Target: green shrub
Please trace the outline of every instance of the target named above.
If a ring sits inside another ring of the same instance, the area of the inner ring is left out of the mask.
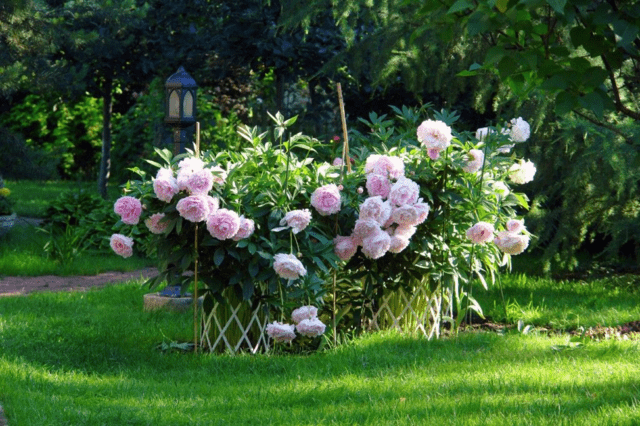
[[[536,246],[541,252],[540,258],[546,272],[560,270],[584,272],[593,267],[595,262],[617,266],[626,261],[636,265],[640,255],[640,144],[640,126],[633,122],[619,123],[620,133],[595,125],[583,119],[567,118],[559,123],[561,128],[552,139],[531,147],[533,160],[540,166],[540,179],[532,183],[528,189],[533,196],[532,210],[527,217],[528,224],[537,237]]]
[[[49,239],[44,250],[52,257],[62,261],[67,261],[86,251],[110,253],[109,239],[103,236],[110,232],[112,225],[117,219],[110,203],[94,193],[81,189],[82,190],[64,192],[50,204],[47,210],[43,230],[48,233]]]
[[[64,101],[58,98],[47,97],[31,94],[26,97],[21,103],[13,106],[10,111],[1,118],[0,123],[16,133],[22,134],[25,139],[27,146],[45,151],[48,160],[57,159],[57,172],[63,177],[72,177],[80,175],[85,178],[94,178],[97,173],[97,167],[101,146],[102,110],[99,100],[88,96],[72,102]]]

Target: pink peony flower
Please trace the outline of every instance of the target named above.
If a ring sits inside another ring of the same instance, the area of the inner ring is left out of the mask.
[[[136,225],[139,221],[140,216],[142,211],[142,207],[141,202],[137,199],[133,197],[129,196],[123,196],[116,201],[114,205],[114,212],[120,216],[123,223],[130,225]]]
[[[333,241],[334,243],[334,251],[338,258],[344,261],[348,261],[356,253],[358,246],[352,237],[348,236],[336,236]]]
[[[363,240],[368,237],[376,233],[380,230],[380,223],[373,219],[358,219],[355,224],[351,237],[356,245],[362,245]]]
[[[521,234],[517,234],[507,231],[501,231],[496,236],[493,241],[499,249],[505,253],[512,255],[517,255],[521,253],[528,247],[529,243],[529,236]]]
[[[185,183],[186,189],[191,195],[207,195],[213,187],[214,179],[212,174],[209,169],[201,169],[193,172],[188,178]]]
[[[280,342],[291,342],[295,337],[294,325],[286,324],[274,321],[272,324],[268,324],[266,328],[267,335],[274,340]]]
[[[208,217],[206,225],[208,232],[215,238],[219,240],[224,240],[233,238],[236,235],[240,228],[240,217],[233,211],[224,208],[219,209]]]
[[[466,231],[466,235],[468,239],[475,243],[484,243],[491,240],[493,238],[494,228],[492,224],[485,222],[478,222]]]
[[[417,137],[419,142],[427,149],[436,149],[439,151],[446,149],[450,144],[453,137],[451,132],[451,128],[441,121],[427,120],[420,124],[417,130]]]
[[[439,158],[440,154],[440,150],[435,148],[429,148],[427,151],[427,153],[430,159],[435,161],[436,160]]]
[[[273,267],[276,273],[282,278],[292,280],[296,279],[307,274],[307,272],[303,264],[294,255],[279,253],[274,256],[274,262]]]
[[[375,154],[368,157],[365,166],[365,174],[377,174],[392,179],[396,179],[404,175],[404,162],[398,157],[394,157]]]
[[[153,186],[154,192],[157,198],[167,203],[171,202],[173,196],[177,194],[179,191],[178,185],[176,179],[171,176],[167,178],[162,178],[158,177],[153,180]]]
[[[240,223],[238,231],[233,238],[234,241],[239,241],[239,240],[248,238],[254,233],[255,229],[255,225],[254,221],[250,219],[246,219],[244,216],[240,216]]]
[[[533,180],[536,172],[536,168],[534,164],[529,160],[525,161],[521,159],[518,163],[512,165],[509,170],[509,177],[512,182],[516,184],[524,184],[529,182]]]
[[[325,332],[325,325],[317,318],[313,318],[311,319],[305,319],[296,325],[296,329],[300,334],[309,337],[315,337],[321,335]]]
[[[367,180],[366,185],[367,191],[370,196],[380,196],[383,198],[387,198],[391,188],[391,184],[390,180],[386,177],[378,174],[371,173],[367,175]]]
[[[512,219],[507,221],[506,226],[506,227],[509,232],[518,234],[525,230],[524,224],[524,220],[523,220]]]
[[[195,172],[200,170],[204,168],[204,162],[198,158],[193,157],[189,157],[180,161],[178,165],[179,169],[177,175],[177,182],[179,190],[187,190],[187,182],[191,175]]]
[[[367,174],[373,173],[375,165],[377,162],[382,156],[378,154],[373,154],[366,158],[366,160],[364,169],[364,173]]]
[[[397,207],[396,207],[392,205],[391,208],[391,213],[388,219],[382,226],[382,228],[388,228],[392,226],[395,222],[394,223],[393,215]]]
[[[384,202],[381,196],[374,196],[366,199],[360,206],[359,219],[370,219],[375,220],[378,224],[383,225],[389,218],[391,214],[391,206],[389,202]]]
[[[399,253],[405,249],[409,245],[410,239],[401,235],[392,235],[390,241],[389,252],[394,253]]]
[[[419,224],[420,213],[414,206],[406,204],[408,205],[401,206],[395,209],[392,216],[394,223],[401,225],[411,226],[415,226]]]
[[[475,173],[481,170],[484,160],[484,154],[481,150],[473,149],[469,151],[468,155],[471,157],[469,162],[461,169],[468,173]]]
[[[529,123],[524,120],[520,117],[511,120],[511,128],[509,132],[510,137],[513,142],[519,143],[524,142],[529,138],[530,134],[530,127]]]
[[[337,157],[333,160],[332,165],[335,166],[341,166],[343,165],[343,161],[342,158],[338,157]]]
[[[427,218],[430,211],[430,207],[429,204],[420,201],[421,199],[419,201],[412,206],[417,210],[418,214],[418,223],[416,224],[420,224],[424,222]]]
[[[163,167],[159,169],[156,175],[156,179],[173,179],[175,180],[172,169]]]
[[[363,239],[362,246],[362,253],[368,258],[373,259],[377,259],[383,256],[389,250],[390,246],[391,239],[389,235],[385,232],[378,228],[378,231],[374,233],[370,236]]]
[[[320,215],[325,216],[336,213],[340,211],[341,197],[338,187],[334,184],[328,184],[316,189],[311,196],[311,205],[317,210]]]
[[[311,212],[307,209],[303,209],[301,210],[294,210],[286,214],[284,218],[280,221],[280,225],[283,226],[291,227],[294,234],[298,233],[305,229],[309,224],[311,220]]]
[[[166,218],[164,213],[156,213],[151,216],[144,221],[145,224],[151,233],[156,234],[163,234],[167,228],[170,222],[162,219]]]
[[[420,188],[418,184],[405,177],[400,177],[397,181],[391,188],[389,195],[389,199],[392,204],[396,206],[402,206],[406,204],[414,204],[418,199]]]
[[[180,215],[180,216],[189,221],[195,223],[204,221],[210,215],[209,201],[207,197],[199,195],[193,195],[180,199],[177,204],[176,208]]]
[[[303,306],[294,310],[291,315],[293,321],[298,324],[303,320],[308,319],[312,319],[317,317],[317,308],[313,306],[307,305],[309,306]]]
[[[132,239],[121,234],[113,234],[110,239],[110,245],[114,252],[119,255],[125,258],[132,256],[132,247],[134,243]]]
[[[397,226],[393,235],[403,237],[409,239],[414,235],[417,230],[418,229],[414,226],[406,225],[401,225]]]
[[[223,185],[226,181],[227,175],[226,171],[219,166],[215,166],[208,169],[211,171],[213,178],[214,183],[216,184]]]

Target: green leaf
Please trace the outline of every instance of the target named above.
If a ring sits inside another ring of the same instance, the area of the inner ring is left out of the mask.
[[[255,262],[250,263],[248,269],[249,273],[251,277],[256,277],[259,272],[259,265],[258,263],[254,261]]]
[[[329,273],[329,271],[320,258],[314,256],[313,258],[312,258],[314,262],[323,272],[328,273]]]
[[[470,36],[474,36],[485,32],[489,30],[489,20],[486,14],[482,12],[474,12],[469,18],[467,24],[467,31]]]
[[[224,248],[219,248],[215,251],[214,256],[214,264],[219,267],[223,262],[225,257],[225,252]]]
[[[639,30],[637,26],[623,20],[617,20],[613,22],[613,26],[615,33],[619,38],[617,42],[617,46],[622,47],[626,47],[631,45],[637,37]]]
[[[555,113],[562,117],[572,111],[577,104],[577,100],[575,96],[566,91],[562,91],[556,97]]]
[[[270,254],[263,251],[258,251],[258,255],[267,260],[271,260],[273,259],[273,255]]]
[[[504,48],[503,48],[499,46],[495,46],[490,48],[487,52],[485,56],[485,65],[494,64],[500,61],[504,56],[506,52],[505,52]]]
[[[251,255],[255,254],[257,250],[257,248],[256,244],[252,243],[249,243],[248,246],[248,250]]]
[[[285,127],[287,127],[293,125],[296,121],[298,117],[299,116],[294,116],[288,119],[283,123]]]
[[[242,270],[233,275],[229,280],[229,285],[232,286],[240,282],[243,276]]]
[[[469,9],[474,7],[473,3],[469,0],[457,0],[449,9],[446,14],[451,14]]]
[[[457,76],[462,77],[467,77],[474,76],[478,75],[478,73],[473,71],[463,70],[457,74]]]
[[[590,34],[589,30],[585,28],[580,26],[575,26],[577,27],[572,28],[570,32],[571,40],[574,47],[578,47],[586,43],[590,39]]]
[[[581,97],[579,100],[580,105],[589,110],[593,112],[599,119],[603,118],[604,111],[604,107],[603,100],[599,94],[595,92],[591,92]]]
[[[565,6],[566,6],[567,0],[547,0],[547,3],[553,8],[555,12],[561,15],[563,15]]]
[[[510,76],[515,73],[518,69],[519,65],[516,60],[509,56],[504,56],[500,61],[497,68],[499,72],[501,78],[504,79]]]
[[[540,87],[541,89],[554,91],[555,90],[564,90],[568,87],[569,83],[569,76],[564,74],[556,74],[551,77],[544,82]]]
[[[250,300],[254,292],[254,285],[252,281],[245,281],[243,284],[243,289],[242,287],[243,293],[243,299],[246,300]]]
[[[496,2],[496,6],[498,10],[502,13],[504,13],[506,12],[509,0],[497,0]]]
[[[146,162],[158,168],[162,168],[163,166],[160,164],[156,162],[151,160],[145,159]]]

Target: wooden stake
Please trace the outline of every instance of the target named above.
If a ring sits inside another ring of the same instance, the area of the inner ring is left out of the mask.
[[[339,102],[343,134],[343,155],[342,153],[343,164],[346,164],[348,173],[351,173],[351,164],[349,156],[349,151],[348,136],[346,120],[345,111],[342,93],[341,84],[337,83],[338,98]]]
[[[194,339],[194,353],[198,353],[199,349],[198,336],[199,332],[198,321],[198,232],[199,228],[198,223],[195,224],[194,247],[195,251],[194,268],[194,281],[193,304],[193,317]],[[196,135],[195,154],[199,159],[200,153],[200,123],[196,122]]]

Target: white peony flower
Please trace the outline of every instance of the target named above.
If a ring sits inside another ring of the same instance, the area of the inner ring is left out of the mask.
[[[511,128],[509,133],[511,140],[518,143],[525,142],[529,138],[530,134],[530,125],[524,120],[520,117],[511,120]]]
[[[536,171],[536,167],[531,161],[519,160],[519,162],[511,166],[509,170],[509,177],[512,182],[516,184],[523,184],[533,181]]]

